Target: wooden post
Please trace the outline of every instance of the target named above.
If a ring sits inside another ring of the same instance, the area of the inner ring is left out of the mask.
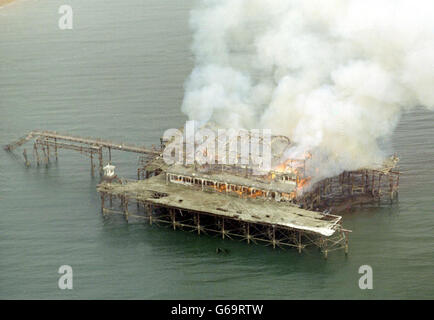
[[[49,146],[48,141],[46,141],[47,153],[47,163],[50,162],[50,150]]]
[[[49,161],[49,157],[48,146],[46,146],[47,149],[45,149],[45,147],[43,149],[45,158],[45,162],[48,167]]]
[[[348,232],[344,232],[345,236],[345,254],[347,257],[349,249],[348,242]]]
[[[389,172],[389,190],[391,203],[392,203],[393,197],[393,177]]]
[[[225,239],[225,235],[224,222],[225,221],[223,217],[222,220],[222,239]]]
[[[111,162],[111,147],[108,147],[109,159],[110,164]]]
[[[99,170],[101,176],[103,172],[103,161],[102,148],[100,148],[99,153]]]
[[[101,211],[104,215],[104,205],[105,197],[104,193],[101,193]]]
[[[272,229],[272,237],[273,249],[277,248],[276,247],[275,231],[275,226],[273,226]]]
[[[28,160],[26,149],[24,149],[23,154],[24,160],[25,158],[25,164],[27,168],[28,166],[29,168],[30,164]]]
[[[44,160],[46,164],[47,165],[48,165],[48,161],[47,154],[45,148],[45,146],[42,146],[42,150],[44,155]]]
[[[324,258],[327,259],[328,257],[327,242],[328,241],[323,239],[324,247],[325,249],[324,254]]]
[[[300,255],[301,253],[302,248],[301,241],[301,231],[299,231],[298,234],[298,251]]]
[[[382,173],[380,173],[379,176],[378,187],[378,191],[379,201],[381,201],[381,183]]]
[[[91,151],[90,155],[91,163],[91,175],[94,176],[94,169],[93,158],[93,154]]]
[[[128,209],[128,201],[129,201],[127,197],[126,196],[122,196],[124,197],[124,209],[125,217],[128,223],[128,218],[129,214]]]
[[[38,144],[34,143],[34,153],[36,157],[37,164],[38,166],[40,165],[40,161],[38,151],[37,145]]]
[[[364,192],[367,193],[368,187],[368,173],[366,169],[364,173],[365,173],[364,179],[365,177],[364,182]]]
[[[55,156],[57,162],[58,160],[58,153],[57,142],[57,138],[54,139],[55,143]]]
[[[251,224],[247,223],[247,243],[250,244],[250,225]]]
[[[149,216],[149,222],[151,226],[152,224],[152,213],[153,209],[152,205],[148,205],[148,210],[149,214],[148,212]]]
[[[198,212],[197,215],[197,227],[198,235],[200,235],[200,227],[201,229],[200,224],[200,216]]]
[[[173,230],[176,230],[176,222],[175,213],[173,209],[170,209],[170,213],[172,220]]]

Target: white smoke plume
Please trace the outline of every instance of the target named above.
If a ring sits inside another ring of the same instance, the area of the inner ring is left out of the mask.
[[[247,128],[271,128],[274,134],[285,134],[298,146],[287,153],[288,158],[310,149],[321,164],[320,176],[329,176],[344,170],[355,169],[383,161],[385,153],[379,142],[390,137],[402,113],[418,106],[434,109],[434,0],[211,0],[203,0],[191,13],[190,23],[194,36],[192,48],[195,58],[195,67],[187,81],[182,109],[191,119],[204,123],[211,121],[222,127]]]

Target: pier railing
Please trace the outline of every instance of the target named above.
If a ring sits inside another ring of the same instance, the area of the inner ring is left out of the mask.
[[[89,156],[91,160],[92,175],[94,171],[94,166],[93,161],[95,155],[99,160],[99,170],[101,173],[103,166],[103,151],[105,148],[108,152],[108,161],[111,162],[111,151],[114,150],[136,153],[153,157],[158,155],[162,152],[154,148],[149,148],[123,143],[118,143],[101,139],[76,136],[67,134],[62,134],[55,131],[50,131],[34,130],[25,135],[13,142],[4,146],[4,150],[11,152],[30,141],[34,141],[33,150],[33,155],[38,166],[44,161],[47,165],[50,161],[50,156],[54,155],[57,162],[58,156],[58,149],[64,149],[73,150]],[[30,165],[28,158],[26,148],[23,152],[26,165]],[[42,151],[42,155],[40,157],[40,151]]]

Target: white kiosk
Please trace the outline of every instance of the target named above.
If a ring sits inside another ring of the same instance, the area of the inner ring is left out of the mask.
[[[116,177],[114,170],[116,167],[110,163],[108,163],[104,168],[103,166],[104,174],[104,178],[110,180]]]

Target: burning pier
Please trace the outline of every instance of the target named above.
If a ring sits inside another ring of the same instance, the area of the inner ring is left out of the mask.
[[[272,170],[258,175],[248,165],[198,164],[167,164],[163,159],[163,151],[168,141],[162,141],[159,149],[150,149],[127,144],[121,144],[99,139],[85,138],[57,133],[52,131],[34,131],[3,148],[10,152],[34,139],[33,154],[37,166],[42,162],[37,151],[42,151],[47,166],[53,154],[57,162],[59,149],[73,150],[88,155],[91,160],[91,172],[94,173],[93,157],[98,157],[100,174],[104,166],[103,149],[111,163],[111,150],[137,153],[140,157],[140,166],[137,170],[137,180],[118,179],[111,171],[110,178],[104,177],[97,187],[101,197],[102,214],[121,214],[128,220],[141,219],[153,224],[164,224],[176,229],[192,230],[200,234],[217,234],[223,238],[238,238],[250,243],[262,242],[274,247],[294,247],[300,252],[311,246],[317,246],[327,258],[329,251],[341,249],[348,254],[348,236],[351,231],[343,228],[341,216],[335,214],[356,205],[389,202],[397,199],[399,184],[398,158],[394,156],[378,166],[343,172],[336,176],[315,182],[306,174],[310,159],[310,153],[302,159],[287,159]],[[271,142],[291,144],[286,137],[275,136]],[[31,164],[24,148],[23,154],[27,167]]]
[[[302,197],[298,200],[303,207],[312,210],[332,210],[336,212],[340,212],[351,208],[358,205],[378,205],[386,203],[392,203],[398,199],[399,181],[399,172],[396,165],[399,160],[395,155],[383,163],[382,167],[364,168],[353,171],[345,171],[334,177],[324,179],[311,186],[309,191],[305,192]]]

